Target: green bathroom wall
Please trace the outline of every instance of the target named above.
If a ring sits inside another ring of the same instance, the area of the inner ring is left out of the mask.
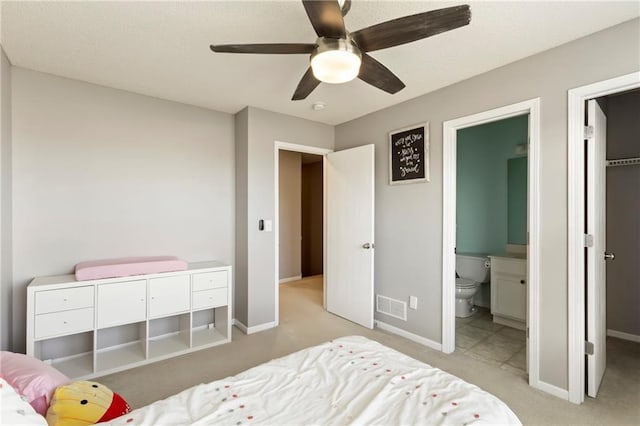
[[[517,184],[511,183],[512,215],[509,219],[509,208],[508,159],[523,156],[516,154],[516,145],[527,144],[528,132],[528,114],[459,130],[457,136],[457,167],[456,248],[458,253],[468,252],[479,253],[503,253],[507,243],[518,244],[526,244],[526,187],[526,157],[515,166],[512,175],[513,179],[519,179]],[[523,166],[525,182],[521,182]]]
[[[508,227],[507,242],[511,244],[526,244],[527,218],[527,157],[509,158],[507,169],[507,207],[508,214],[507,221]]]

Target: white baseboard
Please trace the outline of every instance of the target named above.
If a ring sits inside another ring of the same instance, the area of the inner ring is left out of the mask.
[[[621,339],[640,343],[640,336],[628,333],[618,331],[609,329],[607,329],[607,336],[615,337]]]
[[[247,327],[243,323],[238,320],[234,318],[232,321],[232,325],[234,325],[239,329],[245,334],[247,334]]]
[[[279,284],[282,284],[287,282],[300,280],[302,279],[302,275],[298,275],[296,276],[289,277],[287,278],[283,278],[279,279]]]
[[[407,331],[393,326],[377,320],[375,321],[376,327],[381,329],[397,335],[401,336],[418,343],[436,350],[441,351],[443,346],[439,343],[423,337]]]
[[[256,326],[248,327],[237,319],[233,319],[233,324],[245,334],[249,335],[269,329],[276,327],[276,323],[272,322],[264,323]]]
[[[537,383],[531,383],[531,386],[545,392],[557,397],[565,400],[569,400],[569,394],[568,390],[563,389],[545,382],[537,381]]]

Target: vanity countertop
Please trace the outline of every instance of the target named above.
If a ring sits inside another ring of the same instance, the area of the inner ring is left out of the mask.
[[[494,254],[490,254],[488,257],[492,258],[497,257],[501,258],[520,259],[526,260],[528,258],[527,257],[526,253],[502,252],[504,253]]]

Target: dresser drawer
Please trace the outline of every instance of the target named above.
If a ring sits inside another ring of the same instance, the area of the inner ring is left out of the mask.
[[[35,315],[89,307],[93,307],[94,303],[94,286],[82,286],[62,289],[41,291],[35,292]]]
[[[94,326],[94,308],[84,308],[38,315],[35,318],[35,324],[34,337],[37,339],[61,335],[65,335],[92,330]]]
[[[199,273],[193,275],[193,284],[192,291],[199,291],[225,287],[225,289],[228,285],[228,271],[215,271],[213,272]]]
[[[211,308],[228,305],[228,297],[227,288],[219,288],[215,289],[199,291],[192,292],[192,310],[196,310],[206,308]]]

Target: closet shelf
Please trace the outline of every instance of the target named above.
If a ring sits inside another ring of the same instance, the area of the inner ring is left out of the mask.
[[[621,166],[636,165],[640,165],[640,157],[636,157],[632,158],[628,158],[618,159],[606,160],[606,166],[608,167]]]

